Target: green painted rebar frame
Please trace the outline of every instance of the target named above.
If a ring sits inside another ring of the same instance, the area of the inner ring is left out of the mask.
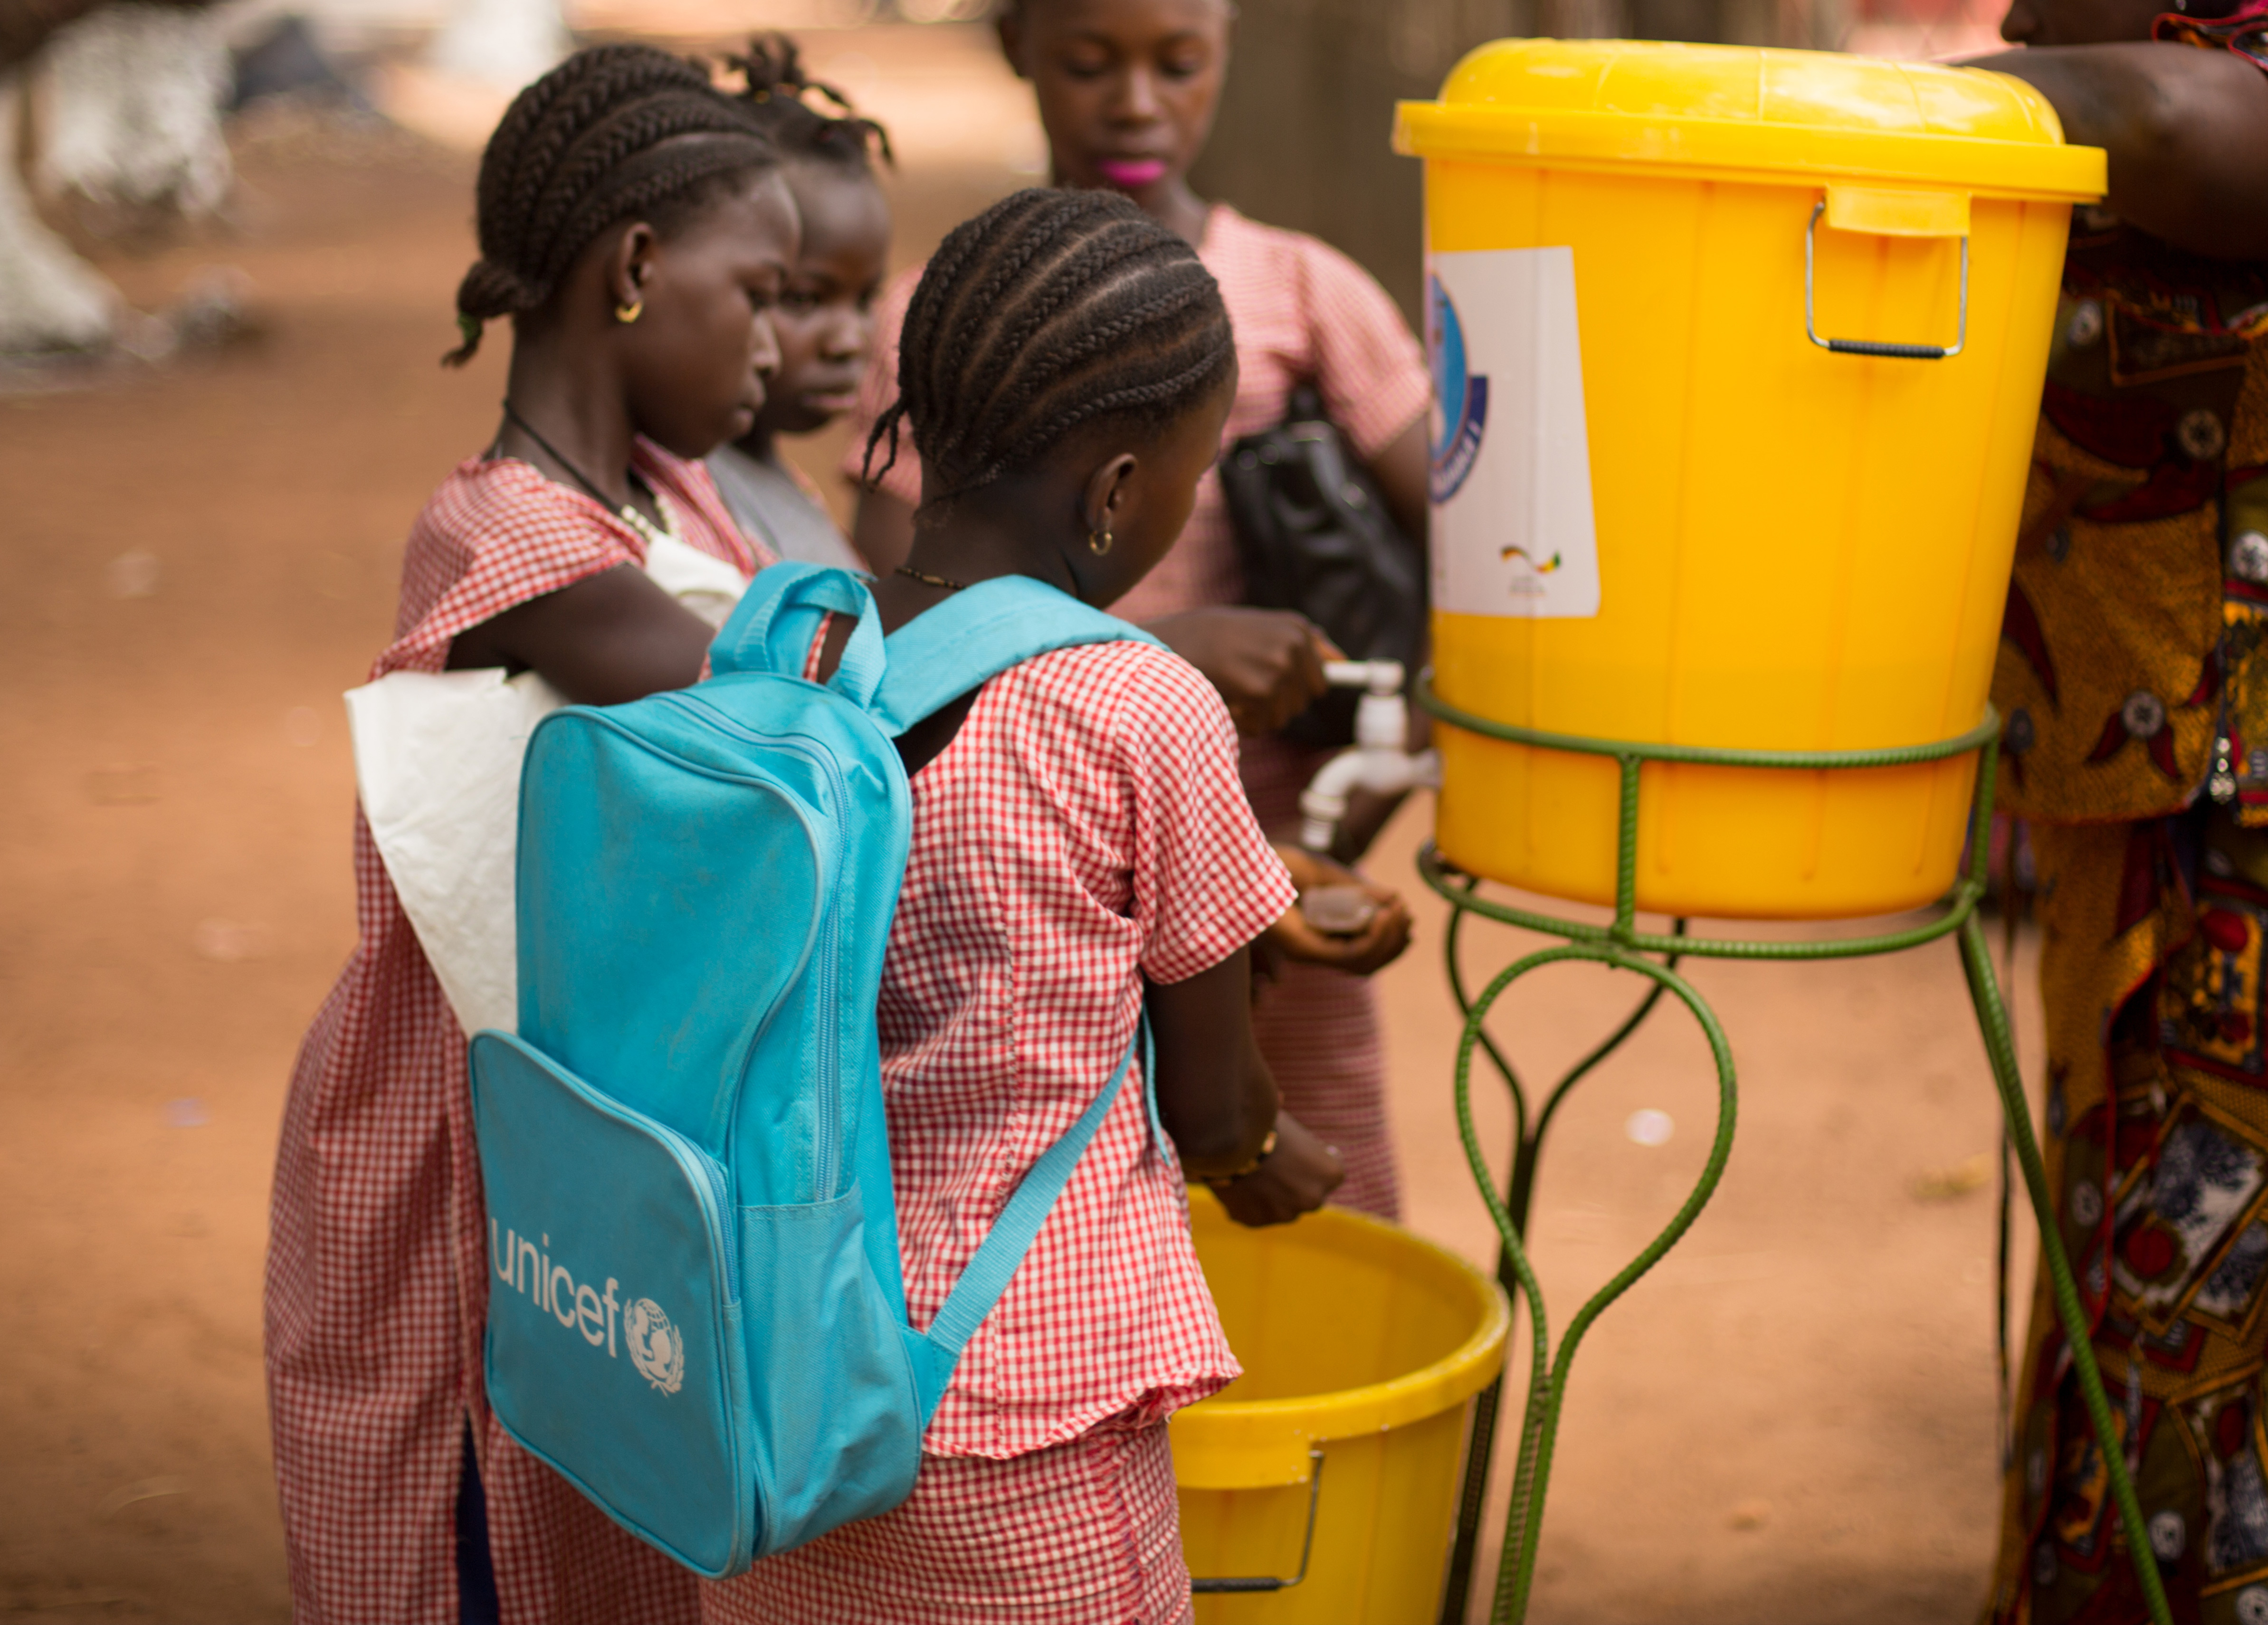
[[[1791,960],[1844,959],[1893,952],[1955,935],[2009,1134],[2040,1230],[2041,1254],[2142,1592],[2156,1625],[2172,1621],[2143,1519],[2090,1342],[2090,1327],[2060,1235],[2014,1053],[2012,1029],[1977,909],[1985,888],[1999,723],[1990,709],[1977,726],[1955,739],[1905,748],[1820,752],[1722,750],[1601,739],[1508,725],[1463,710],[1432,694],[1428,673],[1419,678],[1418,699],[1441,723],[1478,735],[1543,749],[1612,758],[1620,772],[1616,888],[1612,922],[1602,925],[1566,920],[1482,897],[1477,879],[1457,872],[1427,843],[1418,859],[1422,877],[1453,908],[1445,946],[1450,985],[1466,1018],[1455,1060],[1455,1098],[1462,1143],[1500,1239],[1498,1279],[1529,1305],[1531,1342],[1528,1386],[1490,1619],[1492,1625],[1515,1625],[1526,1618],[1567,1372],[1580,1342],[1597,1317],[1676,1244],[1712,1195],[1731,1152],[1738,1088],[1729,1045],[1713,1011],[1675,967],[1681,957]],[[1668,933],[1638,930],[1636,893],[1641,766],[1646,761],[1787,771],[1852,770],[1919,765],[1970,753],[1979,756],[1970,860],[1947,905],[1931,919],[1902,931],[1819,941],[1698,938],[1679,920]],[[1638,1029],[1666,993],[1674,995],[1700,1026],[1713,1055],[1720,1099],[1714,1140],[1699,1180],[1665,1229],[1575,1312],[1555,1353],[1550,1342],[1543,1301],[1523,1244],[1537,1158],[1550,1121],[1571,1090]],[[1558,1081],[1533,1117],[1516,1071],[1484,1026],[1490,1010],[1513,983],[1537,968],[1568,960],[1596,963],[1638,974],[1652,984],[1628,1018]],[[1462,1625],[1500,1407],[1501,1378],[1476,1401],[1459,1518],[1440,1618],[1441,1625]],[[1520,959],[1470,997],[1457,955],[1462,923],[1472,915],[1565,940]],[[1483,1052],[1508,1087],[1516,1136],[1506,1188],[1498,1189],[1473,1123],[1469,1084],[1474,1052]]]

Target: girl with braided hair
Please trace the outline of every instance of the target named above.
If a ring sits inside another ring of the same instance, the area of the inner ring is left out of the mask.
[[[783,557],[858,570],[865,569],[809,480],[779,453],[779,437],[813,434],[854,407],[873,341],[873,305],[887,268],[893,222],[875,171],[876,155],[888,162],[891,151],[882,127],[856,114],[841,92],[808,78],[793,40],[778,34],[752,41],[747,56],[731,59],[743,75],[750,109],[777,145],[802,225],[801,248],[773,318],[782,352],[764,406],[750,432],[711,455],[709,467],[736,523]]]
[[[569,700],[609,703],[689,683],[702,672],[711,629],[657,582],[664,559],[732,592],[769,557],[738,533],[698,459],[751,425],[778,354],[770,313],[797,249],[798,221],[771,144],[743,104],[712,89],[702,67],[644,47],[610,46],[579,53],[519,93],[488,145],[477,184],[480,257],[458,291],[463,361],[493,318],[510,317],[514,338],[502,422],[492,445],[446,479],[410,531],[394,641],[378,658],[372,675],[488,667],[536,673]],[[296,1617],[328,1625],[688,1621],[699,1611],[690,1574],[630,1536],[507,1438],[487,1409],[480,1375],[489,1270],[460,1025],[411,925],[364,817],[355,831],[359,945],[303,1042],[280,1131],[266,1288],[265,1347],[273,1434]]]
[[[885,1107],[909,1318],[932,1320],[1022,1179],[1112,1077],[1146,1005],[1155,1043],[1141,1058],[1178,1159],[1153,1137],[1141,1077],[1130,1075],[1004,1294],[968,1343],[931,1423],[910,1499],[705,1589],[703,1617],[719,1625],[990,1625],[1011,1620],[1059,1625],[1168,1625],[1190,1617],[1166,1419],[1239,1375],[1192,1250],[1182,1172],[1210,1181],[1243,1223],[1282,1223],[1321,1203],[1343,1175],[1337,1158],[1281,1107],[1252,1034],[1250,944],[1293,904],[1294,887],[1256,824],[1237,777],[1235,734],[1222,699],[1196,669],[1129,629],[1129,640],[1060,650],[1006,671],[919,724],[899,742],[909,770],[914,831],[877,1004]],[[924,523],[909,559],[873,589],[884,628],[895,630],[977,581],[1020,573],[1101,607],[1132,592],[1182,534],[1236,393],[1237,349],[1216,283],[1188,244],[1122,197],[1036,188],[1010,197],[947,237],[909,301],[899,357],[901,399],[876,424],[869,452],[919,452]]]
[[[1034,87],[1057,185],[1121,193],[1190,243],[1216,279],[1234,326],[1241,379],[1226,433],[1234,438],[1281,423],[1295,386],[1309,382],[1371,471],[1404,536],[1425,536],[1429,378],[1421,351],[1387,293],[1348,258],[1313,238],[1263,225],[1193,194],[1185,177],[1204,147],[1226,71],[1233,11],[1228,0],[1005,0],[998,28],[1011,66]],[[1197,665],[1219,688],[1243,736],[1242,774],[1254,808],[1302,886],[1356,879],[1296,847],[1298,795],[1324,758],[1276,734],[1322,690],[1321,661],[1333,651],[1300,615],[1243,607],[1246,589],[1219,482],[1207,476],[1181,545],[1120,608]],[[1260,1042],[1292,1108],[1341,1151],[1349,1168],[1339,1202],[1389,1218],[1399,1212],[1377,1002],[1365,977],[1395,957],[1407,942],[1408,913],[1399,899],[1373,886],[1382,903],[1366,932],[1343,939],[1314,932],[1296,912],[1270,934],[1270,951],[1285,960],[1259,1006]],[[903,458],[861,500],[852,539],[876,570],[887,571],[918,543],[918,462]],[[879,342],[861,399],[861,418],[871,424],[889,399],[894,343],[912,283],[897,281],[878,305]],[[1350,819],[1338,857],[1354,862],[1395,804],[1367,798]]]

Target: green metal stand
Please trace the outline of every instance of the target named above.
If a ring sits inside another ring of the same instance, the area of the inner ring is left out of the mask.
[[[1543,749],[1611,758],[1621,770],[1616,889],[1613,922],[1603,926],[1565,920],[1481,897],[1478,879],[1459,873],[1427,843],[1418,860],[1423,879],[1452,906],[1446,950],[1450,983],[1466,1018],[1455,1065],[1455,1096],[1462,1143],[1501,1241],[1498,1276],[1509,1293],[1527,1298],[1531,1320],[1530,1373],[1490,1621],[1512,1625],[1526,1619],[1559,1418],[1572,1357],[1592,1322],[1675,1245],[1712,1195],[1731,1153],[1738,1089],[1729,1044],[1712,1009],[1675,968],[1681,958],[1795,960],[1844,959],[1893,952],[1955,935],[2009,1133],[2040,1229],[2041,1254],[2142,1593],[2156,1625],[2173,1623],[2094,1353],[2091,1329],[2060,1235],[2014,1053],[2011,1027],[1977,908],[1984,893],[1999,722],[1990,710],[1977,726],[1956,739],[1899,749],[1822,752],[1717,750],[1605,740],[1511,726],[1463,711],[1432,693],[1426,675],[1419,680],[1418,699],[1442,723],[1473,733]],[[1851,770],[1919,765],[1973,752],[1979,756],[1970,861],[1947,908],[1923,923],[1899,932],[1820,941],[1695,938],[1679,920],[1669,933],[1640,931],[1635,922],[1640,767],[1649,761],[1788,771]],[[1542,1296],[1523,1243],[1537,1158],[1550,1121],[1571,1089],[1634,1033],[1666,993],[1674,995],[1700,1026],[1713,1055],[1720,1100],[1715,1137],[1699,1180],[1673,1218],[1635,1259],[1580,1306],[1554,1351]],[[1594,962],[1638,975],[1652,984],[1628,1018],[1557,1084],[1533,1117],[1517,1073],[1484,1027],[1488,1012],[1514,982],[1543,966],[1570,961]],[[1478,1398],[1440,1625],[1462,1625],[1501,1401],[1501,1379]],[[1474,915],[1564,939],[1518,960],[1469,997],[1457,955],[1462,924]],[[1506,1083],[1514,1111],[1515,1140],[1506,1187],[1498,1189],[1474,1126],[1469,1084],[1476,1049]]]

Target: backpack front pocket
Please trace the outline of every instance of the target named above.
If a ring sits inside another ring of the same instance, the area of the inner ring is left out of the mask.
[[[512,1036],[490,1030],[475,1036],[469,1050],[473,1107],[488,1212],[490,1287],[486,1368],[490,1402],[512,1435],[633,1532],[705,1576],[735,1573],[751,1560],[756,1518],[733,1215],[723,1167],[681,1135],[620,1105]]]

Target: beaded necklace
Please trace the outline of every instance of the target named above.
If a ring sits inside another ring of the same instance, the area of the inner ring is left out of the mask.
[[[664,521],[659,527],[629,503],[615,505],[592,480],[555,447],[520,414],[507,397],[502,404],[504,415],[600,504],[613,509],[621,519],[640,533],[650,545],[659,540],[678,540],[679,530],[676,517],[666,495],[642,479],[633,468],[628,475],[647,489]]]

